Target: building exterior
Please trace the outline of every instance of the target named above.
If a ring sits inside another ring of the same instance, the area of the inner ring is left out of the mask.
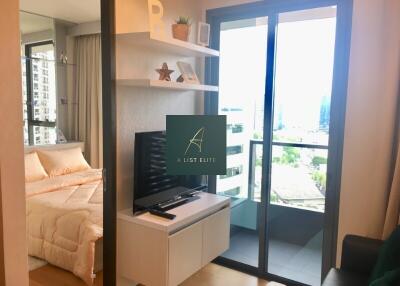
[[[249,142],[248,138],[245,114],[241,108],[222,108],[221,114],[227,115],[227,171],[226,175],[217,176],[217,186],[218,193],[230,196],[244,198],[247,196],[248,190],[248,164],[244,163],[248,161],[249,151]]]
[[[55,74],[55,65],[54,48],[52,44],[46,44],[31,47],[31,58],[25,57],[22,61],[22,81],[23,99],[24,141],[25,145],[32,143],[36,145],[52,144],[56,142],[56,128],[44,126],[34,125],[34,122],[29,125],[28,110],[29,106],[28,99],[28,89],[27,85],[29,82],[27,78],[27,66],[31,67],[30,77],[31,81],[31,105],[31,121],[38,122],[56,122],[56,97]],[[31,141],[29,140],[29,136],[32,136]],[[28,66],[26,61],[30,61]]]

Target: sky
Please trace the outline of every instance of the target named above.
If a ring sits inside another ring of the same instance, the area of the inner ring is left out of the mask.
[[[283,120],[285,125],[295,128],[300,127],[307,129],[313,129],[318,128],[321,102],[324,96],[330,97],[331,93],[333,66],[336,18],[325,18],[322,19],[281,23],[278,25],[275,82],[275,109],[283,112]],[[262,109],[265,84],[265,80],[267,45],[267,28],[266,21],[256,21],[262,25],[221,31],[220,46],[221,55],[220,60],[220,107],[242,107],[246,112],[246,120],[254,120],[253,113],[255,106]]]

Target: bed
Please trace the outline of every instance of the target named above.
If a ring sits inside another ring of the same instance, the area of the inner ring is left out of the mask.
[[[51,264],[72,272],[88,284],[92,284],[96,273],[102,269],[103,207],[102,169],[93,169],[89,167],[78,171],[72,171],[66,174],[46,177],[26,183],[26,206],[27,224],[28,254],[46,261]]]

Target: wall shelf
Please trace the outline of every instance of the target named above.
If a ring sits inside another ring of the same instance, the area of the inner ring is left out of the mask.
[[[219,57],[219,51],[198,45],[168,37],[160,37],[149,32],[139,32],[135,33],[125,33],[117,34],[116,38],[118,43],[144,47],[156,51],[176,55],[186,57]]]
[[[167,89],[181,91],[186,91],[190,90],[195,91],[201,91],[218,92],[219,88],[215,86],[196,84],[192,84],[166,81],[147,79],[118,79],[117,84],[122,86],[141,87],[156,88],[163,89]]]

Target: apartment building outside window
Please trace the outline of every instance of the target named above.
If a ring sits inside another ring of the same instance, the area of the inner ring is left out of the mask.
[[[25,44],[22,48],[24,55],[24,59],[22,62],[23,103],[24,119],[24,144],[35,145],[52,144],[56,142],[56,87],[55,70],[56,64],[54,46],[52,41]]]

